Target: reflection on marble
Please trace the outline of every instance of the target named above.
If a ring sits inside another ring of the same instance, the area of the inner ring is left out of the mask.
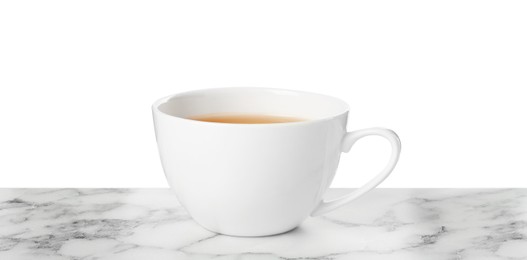
[[[454,260],[527,259],[527,189],[377,189],[354,203],[321,217],[311,218],[298,228],[283,235],[258,238],[242,238],[217,235],[199,227],[177,203],[175,196],[169,189],[0,189],[0,260],[38,259],[93,260],[97,259],[128,260],[153,258],[157,260],[194,259],[328,259],[401,259]],[[347,190],[339,189],[330,191],[329,197],[345,194]]]

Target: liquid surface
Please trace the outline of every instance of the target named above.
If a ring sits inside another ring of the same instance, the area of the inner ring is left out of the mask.
[[[225,123],[236,124],[267,124],[280,123],[295,122],[306,121],[305,119],[301,118],[280,116],[260,114],[207,114],[203,115],[199,115],[190,117],[187,118],[189,119],[207,122]]]

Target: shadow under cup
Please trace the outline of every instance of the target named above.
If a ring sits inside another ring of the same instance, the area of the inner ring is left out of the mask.
[[[320,203],[335,174],[341,151],[341,143],[346,131],[348,107],[346,103],[336,98],[316,94],[286,90],[254,88],[224,88],[188,92],[160,99],[152,106],[157,143],[164,171],[170,186],[175,191],[180,202],[187,210],[197,223],[209,230],[223,234],[239,236],[261,236],[282,233],[294,228],[307,218]],[[258,114],[302,118],[307,121],[269,124],[237,124],[206,122],[187,119],[194,116],[219,113]]]

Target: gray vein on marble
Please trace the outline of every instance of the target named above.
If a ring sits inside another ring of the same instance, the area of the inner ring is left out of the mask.
[[[157,260],[170,259],[274,259],[291,260],[322,259],[329,260],[352,259],[382,259],[510,260],[527,259],[527,189],[378,189],[353,203],[324,216],[309,219],[297,229],[282,235],[258,238],[229,237],[212,233],[198,226],[178,203],[174,194],[168,189],[0,189],[0,260],[50,259],[57,260],[145,259],[153,257]],[[329,197],[335,197],[350,191],[343,189],[334,189],[329,192]]]

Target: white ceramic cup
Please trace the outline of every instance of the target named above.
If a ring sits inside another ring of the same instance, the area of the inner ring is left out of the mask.
[[[264,236],[282,233],[293,229],[309,216],[317,216],[333,210],[355,199],[376,187],[388,176],[397,163],[401,148],[399,139],[393,131],[382,128],[373,128],[346,132],[348,105],[339,99],[323,95],[288,90],[261,88],[220,88],[187,92],[163,98],[154,103],[152,108],[157,142],[163,168],[169,184],[176,194],[180,202],[198,224],[209,230],[222,234],[238,236]],[[386,167],[374,178],[363,186],[340,198],[323,202],[323,196],[331,183],[337,168],[341,152],[347,152],[358,139],[369,135],[378,135],[386,138],[392,146],[392,154]],[[212,113],[241,113],[274,115],[305,118],[307,121],[269,124],[238,124],[206,122],[187,119],[187,117]]]

